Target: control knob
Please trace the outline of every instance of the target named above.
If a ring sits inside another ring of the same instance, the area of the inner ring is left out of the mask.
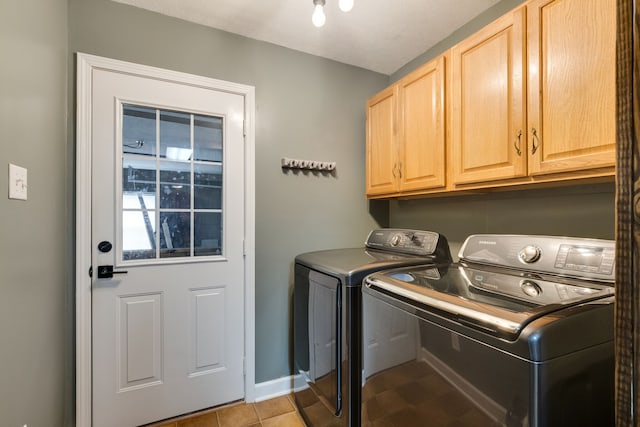
[[[524,263],[530,264],[536,262],[541,256],[541,250],[539,247],[532,245],[528,245],[521,249],[518,255],[519,259]]]
[[[395,234],[392,238],[391,240],[391,244],[393,247],[397,247],[400,243],[402,239],[400,235],[399,234]]]
[[[522,290],[527,296],[531,297],[535,297],[539,296],[542,292],[542,290],[539,285],[532,281],[528,280],[523,280],[520,285]]]

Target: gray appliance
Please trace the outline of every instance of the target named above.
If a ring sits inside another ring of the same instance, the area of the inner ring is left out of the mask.
[[[431,231],[395,229],[379,229],[371,232],[367,238],[364,247],[318,251],[298,255],[295,260],[294,297],[294,366],[296,377],[294,392],[296,405],[308,426],[360,426],[360,416],[362,373],[362,280],[369,273],[401,266],[441,263],[448,263],[452,260],[445,237]]]
[[[374,273],[365,278],[363,290],[364,332],[364,374],[362,424],[441,427],[454,426],[562,427],[566,426],[599,427],[614,425],[614,349],[613,345],[614,241],[543,236],[503,235],[474,235],[467,238],[459,253],[460,262],[444,266],[414,266]]]

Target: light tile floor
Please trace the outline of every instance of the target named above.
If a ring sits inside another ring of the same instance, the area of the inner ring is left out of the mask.
[[[250,404],[240,403],[212,409],[149,425],[146,427],[306,427],[293,402],[293,396],[282,396],[272,399]]]

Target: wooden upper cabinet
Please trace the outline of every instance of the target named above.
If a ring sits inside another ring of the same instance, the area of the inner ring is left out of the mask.
[[[464,184],[525,176],[527,172],[525,139],[525,81],[523,77],[523,69],[525,62],[525,9],[521,7],[503,16],[453,48],[451,52],[452,72],[452,98],[451,141],[454,184]]]
[[[395,84],[372,97],[367,103],[367,196],[393,195],[445,187],[445,57],[441,56],[426,64],[403,78]]]
[[[366,106],[366,192],[367,196],[390,194],[396,192],[398,187],[397,180],[398,173],[397,168],[397,147],[396,138],[397,104],[398,95],[396,86],[391,86],[368,100]]]
[[[399,187],[400,191],[412,191],[445,187],[445,181],[445,92],[445,57],[441,56],[416,70],[399,81],[399,155],[400,182]]]
[[[450,52],[426,64],[367,101],[367,195],[373,198],[473,190],[516,185],[545,185],[561,181],[612,178],[615,172],[616,134],[616,0],[529,0],[452,48]]]
[[[615,165],[615,125],[616,9],[615,0],[533,0],[528,3],[528,111],[529,173],[533,175],[560,172],[590,169]]]

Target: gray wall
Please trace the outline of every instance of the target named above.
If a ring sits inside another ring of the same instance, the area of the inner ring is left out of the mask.
[[[474,195],[400,201],[393,201],[390,205],[390,222],[392,226],[433,230],[441,233],[447,237],[455,257],[461,244],[468,235],[482,233],[537,234],[614,239],[615,229],[615,185],[611,184],[583,185],[533,190],[523,190]]]
[[[69,53],[82,52],[191,73],[256,86],[256,382],[262,382],[291,374],[290,302],[293,257],[298,253],[332,247],[359,246],[370,229],[377,226],[364,195],[364,142],[365,100],[388,84],[388,76],[379,74],[167,17],[158,14],[105,0],[69,0]],[[283,173],[279,159],[285,157],[337,161],[336,177],[297,173]]]
[[[525,2],[527,0],[503,0],[491,7],[466,24],[459,28],[454,30],[450,35],[420,55],[403,66],[389,77],[389,83],[393,83],[416,68],[432,59],[479,30],[496,19],[517,6]]]
[[[67,97],[67,0],[0,0],[0,51],[2,55],[0,70],[0,215],[0,273],[0,424],[4,426],[61,426],[70,409],[73,380],[70,314],[74,303],[69,299],[71,284],[69,273],[68,230],[71,226],[68,215],[66,107]],[[13,163],[28,169],[28,201],[7,200],[7,163]]]

